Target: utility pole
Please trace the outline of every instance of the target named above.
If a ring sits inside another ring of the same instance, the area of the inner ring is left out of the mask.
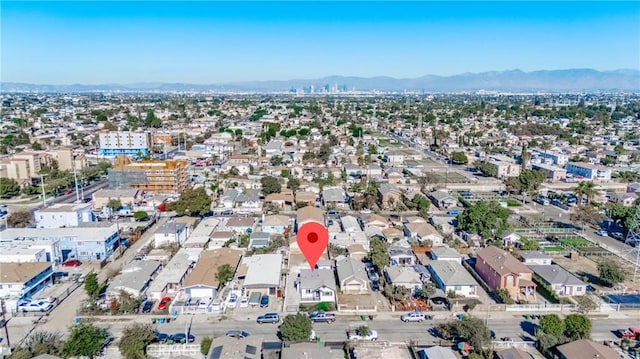
[[[7,347],[11,349],[9,334],[6,319],[6,308],[4,299],[0,299],[0,310],[2,310],[2,325],[4,328],[5,332],[5,336],[7,343]]]
[[[75,186],[76,200],[79,204],[80,200],[80,195],[78,186],[77,171],[76,172],[75,158],[73,158],[72,160],[73,162],[72,164],[73,168],[74,180]]]
[[[46,207],[46,196],[44,182],[44,176],[41,172],[40,176],[41,182],[42,198],[43,204],[43,208]]]

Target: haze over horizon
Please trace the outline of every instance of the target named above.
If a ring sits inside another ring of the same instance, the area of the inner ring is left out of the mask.
[[[166,83],[217,84],[251,81],[283,81],[297,79],[315,79],[331,76],[414,78],[430,75],[449,76],[468,73],[519,70],[593,69],[603,71],[640,68],[640,4],[636,2],[417,2],[181,2],[32,2],[3,1],[0,5],[2,12],[1,81],[40,84],[103,84]]]

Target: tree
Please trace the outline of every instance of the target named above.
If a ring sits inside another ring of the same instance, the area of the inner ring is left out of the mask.
[[[273,193],[280,193],[281,191],[281,185],[276,177],[270,176],[265,176],[261,178],[262,193],[266,196]]]
[[[239,170],[234,166],[232,166],[229,170],[229,174],[232,176],[237,176],[239,174]]]
[[[598,209],[590,205],[586,205],[584,206],[580,206],[574,207],[573,211],[570,215],[571,221],[579,223],[584,230],[585,223],[593,224],[595,225],[603,220],[603,216]]]
[[[200,347],[201,354],[207,356],[210,350],[213,338],[207,336],[202,339]]]
[[[384,293],[387,298],[397,301],[402,301],[408,298],[411,294],[411,290],[403,286],[397,285],[386,285],[384,289]]]
[[[106,206],[114,212],[119,210],[122,207],[122,203],[120,199],[109,199]]]
[[[312,324],[310,320],[304,313],[299,313],[294,315],[288,315],[284,318],[283,322],[280,326],[280,332],[283,340],[290,342],[301,342],[308,341],[311,335],[312,328]]]
[[[428,283],[423,283],[422,287],[419,293],[419,296],[425,300],[427,300],[433,296],[436,292],[436,288],[437,288],[433,283],[427,282]]]
[[[451,161],[455,164],[464,164],[468,163],[468,159],[465,153],[463,152],[453,152],[451,155]]]
[[[607,286],[612,287],[624,281],[625,277],[624,271],[617,262],[611,261],[605,261],[598,264],[598,268],[599,276],[600,280],[606,284]]]
[[[320,147],[317,157],[318,158],[323,162],[327,162],[328,161],[331,154],[331,148],[328,143],[323,143]]]
[[[7,220],[7,226],[15,228],[24,228],[28,226],[31,222],[32,218],[30,213],[26,211],[17,211],[19,212],[14,212],[8,215]]]
[[[97,273],[92,271],[85,278],[84,288],[87,294],[91,299],[92,301],[96,300],[105,288],[106,284],[104,283],[99,283]]]
[[[375,267],[379,270],[389,265],[389,261],[388,248],[387,242],[380,239],[381,238],[373,237],[370,242],[370,247],[369,258]]]
[[[39,330],[28,336],[28,337],[21,347],[14,349],[8,359],[27,359],[36,357],[45,354],[58,356],[61,355],[64,344],[61,333],[55,332],[53,333]]]
[[[501,288],[496,291],[497,296],[499,297],[502,303],[507,304],[514,304],[515,301],[513,299],[510,294],[508,290],[504,288]]]
[[[147,220],[149,216],[147,212],[145,211],[137,211],[133,213],[133,216],[136,221],[142,221]]]
[[[283,160],[281,156],[276,156],[278,155],[271,157],[270,162],[272,166],[279,166],[282,164]]]
[[[421,192],[423,193],[427,192],[427,187],[430,185],[437,184],[438,182],[439,177],[434,173],[430,172],[426,172],[419,177],[418,177],[417,181],[420,186]]]
[[[587,204],[590,203],[593,198],[596,195],[597,191],[595,188],[595,184],[591,181],[580,181],[574,191],[580,199],[580,204],[581,206],[585,197]]]
[[[120,341],[118,345],[120,352],[125,359],[143,359],[147,358],[146,353],[146,348],[155,338],[154,328],[149,324],[135,323],[124,328]]]
[[[495,177],[499,174],[498,173],[496,166],[486,162],[477,160],[474,164],[475,168],[485,175],[491,177]]]
[[[580,314],[570,314],[564,319],[565,328],[564,332],[565,336],[573,341],[581,339],[588,339],[590,336],[592,328],[592,324],[589,318],[584,315]]]
[[[468,342],[477,351],[481,351],[483,347],[489,346],[491,341],[491,337],[489,328],[484,323],[481,319],[468,316],[464,316],[459,320],[455,320],[442,324],[438,327],[441,334],[447,339],[455,339]]]
[[[479,201],[469,207],[458,216],[458,228],[466,232],[479,234],[484,238],[489,238],[496,234],[504,232],[508,227],[507,221],[509,213],[506,209],[501,207],[495,202],[489,202]]]
[[[2,177],[4,178],[0,178],[0,197],[5,198],[9,198],[18,195],[20,192],[20,187],[17,181],[8,178]]]
[[[524,238],[521,238],[520,242],[521,244],[520,249],[523,250],[540,250],[540,245],[538,241]]]
[[[196,189],[188,188],[182,193],[177,201],[171,203],[166,207],[170,211],[175,211],[179,214],[194,216],[195,215],[203,215],[211,211],[211,202],[213,202],[203,186]]]
[[[105,329],[97,327],[92,324],[80,324],[73,327],[68,340],[64,345],[62,352],[65,357],[74,356],[83,356],[91,358],[91,359],[98,355],[103,347],[105,340],[109,337],[109,333]]]
[[[562,318],[555,314],[549,314],[547,315],[543,315],[540,319],[539,326],[539,330],[546,334],[557,336],[562,336],[565,330],[565,326],[564,322]]]
[[[219,282],[221,286],[225,286],[223,285],[229,280],[233,278],[234,274],[234,272],[232,268],[229,264],[225,264],[223,265],[218,267],[217,273],[216,274],[216,278]]]
[[[287,184],[287,188],[288,188],[295,192],[299,189],[301,183],[299,179],[291,177],[288,181]]]

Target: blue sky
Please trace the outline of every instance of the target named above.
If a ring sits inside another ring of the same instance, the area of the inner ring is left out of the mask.
[[[5,82],[68,84],[159,82],[218,83],[238,81],[316,78],[333,75],[364,76],[420,77],[427,74],[450,75],[468,72],[519,69],[526,71],[545,69],[590,68],[605,70],[640,67],[640,2],[554,2],[548,1],[526,2],[511,1],[491,2],[327,2],[243,2],[177,2],[59,1],[43,2],[2,0],[1,5],[1,80]]]

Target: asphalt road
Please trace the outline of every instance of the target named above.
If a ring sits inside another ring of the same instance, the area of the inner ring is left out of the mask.
[[[270,324],[257,324],[254,319],[241,321],[227,319],[220,321],[200,315],[194,316],[180,316],[169,324],[157,324],[158,331],[169,334],[188,331],[196,337],[197,342],[203,337],[208,336],[213,337],[222,336],[228,329],[239,329],[247,331],[253,336],[258,336],[267,341],[278,340],[278,325]],[[394,342],[407,342],[412,339],[423,343],[438,342],[439,338],[434,337],[429,333],[429,329],[438,324],[452,319],[444,316],[434,320],[421,323],[403,323],[397,318],[375,320],[366,322],[370,328],[378,332],[379,340]],[[510,337],[517,341],[524,341],[535,340],[534,335],[537,321],[529,322],[516,315],[503,316],[487,320],[489,328],[495,332],[497,338]],[[351,325],[364,323],[353,318],[340,318],[333,324],[317,323],[313,325],[313,329],[322,341],[346,341],[346,330]],[[617,329],[638,325],[638,321],[634,319],[613,319],[604,320],[592,319],[593,327],[592,338],[597,341],[617,339],[614,333]],[[130,322],[122,321],[115,321],[107,323],[95,323],[107,328],[117,338],[121,335],[122,331]],[[139,317],[137,321],[146,321]]]

